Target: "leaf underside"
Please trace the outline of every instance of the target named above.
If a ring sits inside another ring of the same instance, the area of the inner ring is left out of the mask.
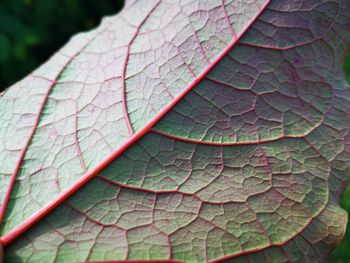
[[[249,0],[173,1],[129,0],[120,14],[105,19],[96,30],[76,36],[44,65],[25,79],[7,90],[0,98],[0,198],[1,240],[5,247],[5,262],[65,262],[123,260],[169,260],[190,262],[323,262],[345,233],[347,215],[338,205],[339,196],[350,176],[350,91],[345,83],[342,70],[343,53],[350,45],[350,3],[346,0]]]

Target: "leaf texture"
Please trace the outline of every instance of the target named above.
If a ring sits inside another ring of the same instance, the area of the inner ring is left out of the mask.
[[[105,19],[98,29],[76,37],[36,72],[6,91],[0,101],[2,120],[0,128],[1,184],[1,232],[7,262],[69,262],[103,260],[172,260],[193,262],[322,262],[344,234],[347,215],[336,202],[349,176],[349,155],[350,91],[343,78],[341,60],[350,43],[349,3],[345,0],[311,1],[264,0],[200,1],[128,1],[123,11],[116,16]]]

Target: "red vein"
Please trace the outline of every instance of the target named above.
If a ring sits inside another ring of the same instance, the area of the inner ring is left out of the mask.
[[[166,259],[168,260],[125,260],[107,261],[85,261],[85,263],[183,263],[185,262],[181,261]]]
[[[41,78],[50,82],[50,85],[45,94],[41,105],[38,112],[32,128],[26,141],[21,151],[20,156],[16,164],[16,167],[11,175],[9,184],[4,197],[4,200],[0,208],[0,224],[4,216],[11,193],[16,180],[16,178],[23,160],[26,152],[33,137],[39,123],[41,114],[48,99],[50,93],[52,89],[55,85],[59,77],[67,67],[72,60],[84,50],[88,43],[86,43],[77,53],[69,58],[62,68],[52,80],[42,77]],[[35,79],[37,76],[32,75]]]
[[[257,44],[246,42],[241,42],[240,45],[254,48],[271,50],[276,51],[282,51],[280,52],[286,51],[300,47],[308,45],[310,45],[315,42],[322,39],[323,38],[317,38],[313,39],[310,39],[312,40],[308,41],[293,45],[284,47],[272,46],[274,45],[268,46],[270,45]]]
[[[27,149],[36,129],[39,121],[39,117],[43,109],[46,102],[51,89],[55,81],[51,81],[51,84],[45,95],[42,103],[39,109],[38,115],[30,132],[29,136],[26,141],[24,146],[20,154],[20,156],[16,164],[15,170],[13,172],[10,178],[10,181],[7,189],[5,195],[4,200],[1,206],[0,211],[0,223],[1,223],[6,210],[7,205],[14,185],[20,166],[22,162]]]
[[[304,139],[305,135],[296,136],[288,135],[282,135],[272,139],[259,140],[255,141],[239,142],[232,142],[224,143],[218,142],[202,141],[194,139],[187,138],[174,135],[173,135],[159,131],[159,130],[152,129],[148,132],[152,133],[157,134],[161,136],[166,137],[170,139],[186,142],[196,144],[208,145],[213,146],[230,146],[251,145],[256,145],[263,144],[280,140],[285,139]]]
[[[197,195],[197,193],[203,189],[204,187],[195,192],[184,192],[180,190],[176,189],[170,190],[154,190],[145,188],[141,186],[142,187],[136,186],[132,186],[117,182],[107,178],[98,174],[96,177],[97,178],[103,181],[121,188],[126,189],[140,191],[156,195],[165,194],[177,194],[189,197],[192,197],[202,203],[209,204],[218,205],[236,203],[243,203],[240,201],[230,201],[232,200],[224,201],[212,201],[204,200]],[[257,195],[262,193],[258,192],[250,196],[254,196]]]
[[[76,150],[78,155],[80,164],[85,173],[87,169],[86,170],[85,162],[84,162],[80,146],[78,138],[78,116],[79,115],[75,114],[74,125],[74,130],[75,130],[74,134],[74,138]]]
[[[203,72],[190,83],[176,98],[159,112],[142,128],[132,135],[120,146],[95,167],[80,178],[57,196],[47,204],[33,214],[16,227],[4,235],[0,239],[4,246],[8,245],[19,236],[40,220],[83,186],[117,157],[144,135],[169,111],[191,90],[199,83],[220,60],[233,48],[241,37],[248,29],[265,9],[272,0],[268,0],[262,7],[260,11],[255,15],[247,25],[244,30],[237,35],[237,38],[233,39],[223,51],[219,54],[217,58],[212,61]]]
[[[229,27],[230,32],[232,36],[236,37],[236,35],[235,31],[234,31],[228,15],[226,10],[224,0],[221,0],[221,6],[223,10],[225,17],[225,19]]]
[[[237,252],[220,258],[211,261],[208,263],[218,263],[223,261],[226,260],[232,259],[237,257],[254,253],[264,250],[268,248],[277,247],[281,247],[294,238],[303,232],[307,226],[311,223],[311,221],[315,219],[325,208],[322,210],[316,215],[308,219],[302,228],[285,240],[280,242],[276,242],[257,248],[249,249],[242,251]]]
[[[134,134],[134,131],[131,124],[130,120],[126,103],[126,95],[125,78],[126,70],[130,55],[131,46],[136,38],[139,34],[141,27],[142,27],[153,12],[159,5],[160,4],[160,0],[157,1],[157,2],[141,22],[139,26],[137,28],[134,34],[129,42],[127,46],[127,52],[123,65],[122,73],[121,77],[122,85],[122,101],[124,117],[130,135]]]

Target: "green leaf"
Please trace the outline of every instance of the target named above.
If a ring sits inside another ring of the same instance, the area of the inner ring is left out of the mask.
[[[349,177],[350,165],[350,91],[343,78],[342,60],[344,52],[350,44],[348,1],[290,1],[284,0],[171,2],[173,1],[128,1],[120,14],[106,19],[96,30],[75,37],[49,61],[28,77],[6,91],[0,99],[0,157],[2,161],[0,191],[2,205],[0,210],[2,242],[5,247],[5,262],[69,262],[103,260],[168,260],[196,262],[323,262],[344,235],[347,217],[337,201]]]

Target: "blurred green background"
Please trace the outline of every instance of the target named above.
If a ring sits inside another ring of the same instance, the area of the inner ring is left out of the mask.
[[[328,261],[330,263],[349,263],[350,261],[350,222],[348,221],[347,229],[346,232],[345,236],[343,240],[340,244],[333,252],[330,257]],[[350,210],[350,185],[349,185],[343,194],[340,202],[342,207],[347,211],[349,216]],[[346,67],[347,79],[350,84],[350,54],[348,54],[347,57]]]
[[[98,25],[102,17],[106,15],[113,14],[120,10],[123,4],[123,0],[0,0],[0,91],[21,79],[45,61],[62,46],[67,42],[70,37],[76,33],[90,29]],[[350,224],[348,224],[348,229],[344,240],[332,254],[328,262],[335,263],[346,263],[350,262]],[[341,203],[342,207],[350,213],[350,185],[342,196]],[[350,51],[345,58],[344,68],[348,82],[350,83]]]
[[[120,0],[0,0],[0,91],[27,75],[45,61],[69,40],[71,36],[78,32],[88,30],[98,25],[102,17],[106,15],[114,14],[122,8],[124,1]]]

